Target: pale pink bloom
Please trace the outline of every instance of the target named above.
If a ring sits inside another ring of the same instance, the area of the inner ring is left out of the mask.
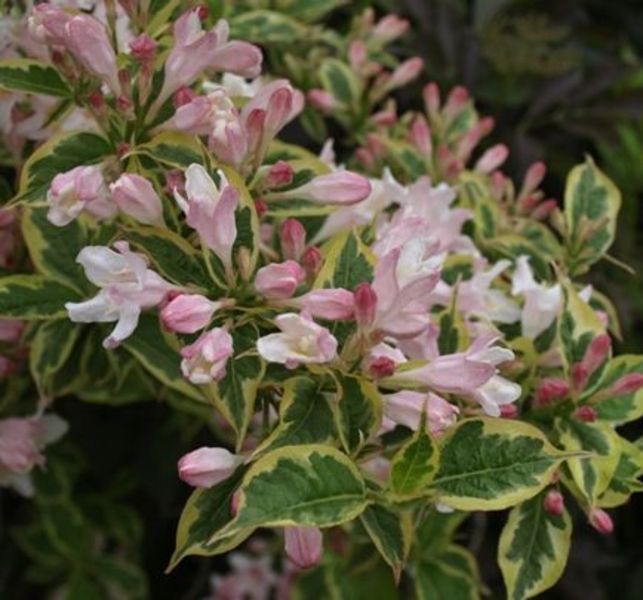
[[[13,486],[21,495],[29,496],[33,494],[33,488],[28,474],[33,467],[45,465],[45,458],[41,451],[45,446],[58,440],[67,430],[67,425],[65,421],[53,414],[42,416],[0,419],[0,486]]]
[[[352,318],[354,314],[354,300],[353,293],[342,288],[327,288],[323,289],[314,289],[307,293],[292,300],[289,304],[293,305],[317,318],[332,320],[347,320]]]
[[[207,69],[222,71],[232,71],[244,76],[254,77],[259,73],[261,62],[261,52],[253,45],[243,42],[228,42],[228,27],[226,21],[219,21],[213,29],[207,32],[203,30],[197,9],[192,9],[181,15],[174,25],[174,45],[165,63],[165,79],[157,104],[161,103],[180,87],[190,85]]]
[[[386,44],[394,40],[404,34],[409,29],[409,21],[394,14],[389,14],[380,19],[371,31],[371,36],[379,42],[383,44]]]
[[[115,329],[103,342],[105,348],[114,348],[133,333],[136,328],[142,309],[157,306],[174,287],[153,271],[148,269],[144,255],[129,251],[127,244],[117,243],[118,253],[106,247],[96,246],[85,247],[78,255],[77,262],[83,266],[87,278],[101,289],[94,298],[80,303],[69,302],[65,304],[70,319],[75,322],[117,322]]]
[[[431,239],[417,238],[406,242],[403,247],[395,249],[380,259],[376,267],[372,287],[377,297],[376,328],[397,337],[414,337],[429,325],[428,305],[429,295],[439,281],[444,254],[436,254],[436,245]]]
[[[49,3],[42,3],[34,6],[28,19],[28,31],[38,41],[48,44],[62,46],[66,45],[66,33],[65,28],[67,23],[71,20],[72,16],[60,8]]]
[[[301,222],[296,219],[290,218],[284,221],[281,226],[279,232],[281,251],[285,259],[299,261],[305,249],[306,243],[306,231]]]
[[[347,205],[354,204],[367,198],[371,192],[371,185],[368,179],[353,172],[340,170],[316,177],[302,186],[279,194],[278,198],[301,198],[315,203]]]
[[[439,335],[440,331],[437,325],[430,323],[426,328],[421,331],[418,335],[412,338],[406,338],[399,341],[399,347],[409,359],[415,359],[432,360],[436,358],[440,355],[438,344]]]
[[[254,284],[255,288],[260,294],[269,299],[286,299],[291,297],[299,286],[306,281],[306,272],[298,263],[293,260],[288,260],[282,263],[272,263],[259,269],[256,275]]]
[[[323,538],[320,529],[315,527],[296,526],[284,528],[285,544],[285,551],[287,556],[295,565],[301,569],[308,569],[318,564],[321,560],[323,549]]]
[[[131,173],[123,173],[116,181],[109,185],[113,201],[122,212],[145,224],[164,226],[162,202],[149,180],[137,174]]]
[[[228,478],[243,461],[243,457],[232,454],[226,448],[202,447],[183,456],[178,463],[179,477],[188,484],[194,487],[209,488]]]
[[[384,413],[383,429],[387,431],[393,429],[397,425],[403,425],[415,431],[420,428],[422,415],[425,415],[427,429],[434,434],[442,432],[451,426],[456,422],[459,409],[435,393],[423,393],[405,390],[392,394],[383,396],[384,400],[383,415]]]
[[[521,326],[523,335],[533,339],[550,327],[562,309],[562,289],[560,284],[549,286],[536,282],[529,264],[529,257],[524,255],[516,259],[515,268],[512,280],[512,295],[522,295],[524,299],[524,305],[521,312]]]
[[[235,217],[235,212],[238,201],[238,191],[228,183],[223,172],[219,170],[220,183],[218,187],[204,168],[197,164],[191,164],[186,171],[185,198],[175,189],[174,196],[179,206],[186,216],[187,224],[198,232],[202,243],[216,254],[226,268],[230,268],[232,264],[232,249],[237,233]]]
[[[300,364],[325,363],[335,359],[338,342],[327,329],[318,325],[308,316],[304,314],[285,313],[275,317],[275,322],[281,333],[272,334],[259,338],[257,342],[257,349],[259,353],[266,361],[284,364],[289,368],[295,368]]]
[[[107,218],[113,216],[116,211],[116,207],[111,200],[103,175],[101,168],[96,166],[80,166],[65,172],[60,173],[54,177],[47,193],[47,200],[49,207],[47,217],[50,222],[57,226],[63,226],[68,224],[84,211],[98,218]]]
[[[180,353],[182,357],[181,368],[183,375],[194,384],[201,385],[220,380],[225,376],[227,361],[233,354],[233,341],[231,336],[225,329],[215,328],[203,334],[192,344],[183,348]]]
[[[165,328],[171,331],[181,333],[194,333],[202,329],[208,325],[215,312],[225,304],[222,301],[214,302],[201,295],[195,294],[180,294],[171,300],[160,312],[160,318]]]
[[[83,66],[89,72],[105,81],[116,96],[121,95],[121,87],[118,76],[118,67],[116,61],[116,54],[104,26],[94,18],[87,15],[81,14],[71,18],[65,26],[65,37],[67,47],[74,56]]]

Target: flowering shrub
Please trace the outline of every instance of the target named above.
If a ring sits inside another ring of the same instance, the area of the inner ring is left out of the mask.
[[[510,509],[497,552],[509,598],[531,598],[554,584],[563,571],[571,543],[572,521],[567,506],[573,501],[596,530],[608,535],[614,526],[608,513],[640,489],[643,454],[616,430],[643,415],[643,357],[611,355],[612,338],[621,335],[610,299],[578,279],[606,254],[615,236],[621,194],[590,158],[570,171],[562,204],[540,190],[546,166],[536,162],[517,186],[500,169],[509,152],[504,144],[477,151],[494,120],[479,115],[463,87],[444,96],[432,82],[424,87],[424,112],[399,114],[390,94],[421,75],[423,64],[417,57],[399,63],[385,48],[409,26],[393,14],[376,21],[370,10],[357,17],[344,37],[313,24],[339,2],[277,2],[283,13],[237,4],[219,9],[161,0],[149,2],[44,3],[6,18],[0,75],[4,161],[19,171],[19,185],[2,210],[0,305],[4,394],[0,424],[0,482],[34,498],[41,516],[18,535],[44,581],[76,591],[119,590],[131,597],[145,596],[144,576],[129,561],[135,525],[110,526],[113,504],[77,505],[62,460],[45,467],[45,445],[63,436],[67,427],[55,414],[59,397],[116,405],[156,398],[210,426],[212,443],[177,457],[179,478],[194,489],[180,517],[170,569],[189,555],[212,556],[243,547],[261,557],[230,553],[231,573],[212,579],[216,598],[283,597],[359,596],[375,580],[380,597],[477,598],[484,591],[473,553],[457,543],[457,530],[471,512]],[[328,126],[345,132],[339,160],[329,140],[318,153],[279,138],[296,121],[313,136],[324,136]],[[307,49],[299,62],[282,45],[295,38]],[[288,73],[293,81],[263,72],[260,43],[276,73]],[[97,534],[113,544],[90,542]],[[82,568],[73,560],[85,552]]]

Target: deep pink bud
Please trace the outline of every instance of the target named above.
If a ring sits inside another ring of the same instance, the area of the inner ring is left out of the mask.
[[[165,189],[168,193],[173,194],[176,190],[179,194],[183,194],[185,190],[185,177],[182,171],[177,169],[173,169],[166,172],[165,177]]]
[[[497,144],[486,151],[478,160],[475,165],[475,170],[482,173],[490,173],[502,165],[506,160],[509,154],[509,150],[507,146],[503,144]]]
[[[298,263],[293,260],[288,260],[282,263],[272,263],[259,269],[256,275],[254,284],[257,291],[263,296],[269,299],[286,299],[292,297],[296,290],[306,279],[306,272]]]
[[[258,198],[254,200],[254,206],[258,216],[259,217],[263,216],[264,214],[268,212],[269,208],[267,203],[262,198]]]
[[[580,390],[584,389],[587,383],[589,376],[589,374],[585,366],[581,363],[577,363],[571,366],[571,378],[575,389]]]
[[[308,276],[312,278],[317,275],[322,266],[323,260],[320,250],[315,246],[309,246],[304,252],[301,258],[301,262]]]
[[[546,495],[544,499],[543,505],[546,512],[554,516],[561,516],[563,513],[565,508],[564,499],[563,495],[557,490],[550,490]]]
[[[361,283],[354,289],[354,303],[355,319],[360,327],[366,329],[370,328],[375,320],[377,305],[377,296],[370,283]]]
[[[221,307],[221,303],[211,301],[202,295],[192,294],[179,294],[170,301],[160,312],[160,317],[163,324],[166,329],[173,332],[184,333],[194,333],[206,327],[209,323],[216,310]]]
[[[157,48],[157,43],[151,38],[147,34],[143,33],[134,39],[129,43],[132,58],[141,63],[150,63],[155,59]]]
[[[552,401],[563,398],[568,395],[570,390],[569,385],[565,380],[558,378],[544,378],[536,390],[535,399],[536,403],[539,407],[543,407],[552,403]]]
[[[612,520],[608,513],[602,509],[595,507],[590,510],[589,519],[590,524],[599,532],[604,535],[608,535],[612,533],[614,529],[614,525]]]
[[[602,334],[594,338],[593,338],[588,347],[583,358],[582,363],[589,376],[599,367],[603,364],[608,357],[611,350],[611,337],[607,334]]]
[[[520,195],[522,196],[528,194],[537,189],[544,178],[546,173],[546,165],[542,162],[536,162],[529,167],[525,175],[522,188]]]
[[[113,183],[109,186],[112,195],[112,199],[121,211],[139,221],[146,224],[163,225],[163,210],[161,201],[150,181],[140,175],[132,173],[124,173]]]
[[[202,447],[183,456],[178,463],[179,477],[185,482],[194,487],[209,488],[226,479],[233,473],[237,466],[243,462],[243,458],[233,454],[224,448]]]
[[[410,128],[409,132],[410,142],[424,155],[429,157],[432,153],[432,141],[430,128],[426,119],[423,115],[417,115],[412,122]]]
[[[368,374],[374,379],[380,379],[392,376],[395,372],[396,368],[396,364],[390,357],[381,356],[374,359],[368,363],[367,370]]]
[[[269,188],[276,188],[288,185],[292,182],[294,175],[294,171],[291,165],[284,161],[280,160],[269,167],[264,183]]]
[[[578,408],[574,411],[573,416],[576,420],[587,423],[596,421],[598,415],[597,410],[587,404]]]
[[[89,94],[88,99],[89,103],[94,109],[99,110],[103,108],[105,104],[105,100],[103,95],[100,90],[94,90]]]
[[[195,99],[197,95],[191,88],[187,87],[180,87],[176,92],[173,97],[173,104],[176,109],[191,102]]]
[[[423,88],[423,97],[426,109],[429,115],[432,116],[437,115],[440,108],[440,94],[438,85],[434,82],[430,82]]]
[[[394,14],[389,14],[378,21],[371,33],[372,37],[383,44],[390,42],[404,34],[409,29],[409,21],[401,18]]]
[[[446,118],[452,118],[463,109],[469,99],[469,93],[467,89],[462,86],[455,86],[450,92],[447,98],[444,108],[444,113]]]
[[[609,395],[614,396],[618,396],[632,393],[637,391],[643,387],[643,373],[631,373],[626,375],[625,375],[615,381],[608,390]]]
[[[558,203],[555,199],[547,199],[539,204],[531,213],[531,217],[536,220],[543,220],[549,216],[553,210],[557,207]]]
[[[332,111],[338,108],[339,104],[333,96],[324,90],[320,89],[311,89],[307,94],[308,101],[316,108],[322,111]]]
[[[502,418],[513,419],[517,418],[519,414],[519,409],[515,404],[511,403],[512,404],[505,404],[500,407],[500,415]]]
[[[309,527],[297,526],[297,527],[285,527],[285,551],[289,559],[301,569],[307,569],[312,567],[319,563],[321,559],[323,547],[322,548],[323,540],[321,531],[315,527]]]
[[[340,288],[325,288],[323,289],[315,289],[296,299],[296,305],[303,311],[305,311],[315,317],[330,320],[347,320],[352,318],[354,313],[354,302],[353,293],[347,290]]]
[[[305,249],[306,241],[306,231],[301,222],[293,218],[289,218],[284,221],[280,228],[280,242],[282,254],[285,259],[299,261]]]
[[[387,127],[391,126],[395,124],[397,120],[397,115],[395,111],[386,109],[376,113],[371,116],[371,120],[373,124],[378,126]]]
[[[408,59],[396,67],[386,85],[388,89],[403,87],[418,77],[424,65],[424,61],[418,57],[415,57]]]

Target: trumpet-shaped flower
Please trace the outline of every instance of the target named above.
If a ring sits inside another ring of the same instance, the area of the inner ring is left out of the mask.
[[[192,344],[183,348],[181,352],[182,359],[181,368],[183,375],[194,384],[201,385],[220,380],[225,376],[227,361],[233,354],[233,341],[231,336],[225,329],[215,328],[203,334]]]

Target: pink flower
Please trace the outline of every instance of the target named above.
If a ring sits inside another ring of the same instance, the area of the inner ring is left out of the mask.
[[[420,428],[422,414],[425,415],[427,428],[432,433],[440,433],[455,423],[460,410],[435,393],[422,393],[407,390],[384,396],[384,429],[389,430],[399,423],[415,431]]]
[[[147,34],[143,33],[128,43],[131,51],[131,56],[140,63],[149,63],[153,62],[156,56],[157,48],[157,43],[151,38]]]
[[[316,177],[302,186],[273,196],[275,199],[294,198],[300,198],[317,203],[347,205],[354,204],[363,200],[368,197],[371,191],[371,185],[369,180],[360,175],[347,171],[340,170]]]
[[[565,509],[564,498],[562,494],[557,490],[550,490],[546,495],[543,503],[545,511],[550,514],[554,516],[561,516]]]
[[[570,387],[567,381],[559,378],[544,378],[536,389],[535,397],[535,401],[538,406],[543,407],[550,405],[554,401],[566,397],[570,391]]]
[[[301,222],[296,219],[290,218],[284,221],[281,226],[279,231],[280,235],[280,243],[282,254],[286,259],[299,261],[305,249],[306,243],[306,231]]]
[[[589,521],[592,526],[603,535],[608,535],[612,533],[614,529],[614,524],[609,514],[601,508],[594,507],[590,510],[589,517]]]
[[[200,385],[220,380],[225,376],[227,361],[233,354],[233,340],[229,333],[221,328],[215,328],[203,334],[192,344],[183,348],[180,353],[182,357],[181,368],[183,375],[192,383]]]
[[[65,27],[72,17],[62,9],[49,3],[42,3],[34,6],[28,20],[28,28],[30,33],[35,39],[48,44],[60,46],[64,46],[66,41],[66,36]]]
[[[616,396],[633,393],[643,388],[643,373],[631,373],[624,375],[615,381],[610,387],[608,391],[609,395]]]
[[[300,364],[325,363],[335,359],[338,342],[327,329],[318,325],[306,314],[285,313],[276,317],[275,322],[281,333],[270,334],[257,340],[257,349],[259,353],[266,361],[284,364],[289,368],[295,368]]]
[[[102,170],[96,166],[80,166],[65,172],[60,173],[54,177],[47,193],[47,201],[49,205],[47,217],[50,222],[57,226],[63,226],[68,224],[76,218],[81,212],[85,211],[97,218],[108,218],[114,215],[116,211],[116,207],[111,200],[103,176]]]
[[[181,333],[194,333],[202,329],[208,325],[213,315],[223,304],[223,302],[214,302],[201,295],[193,294],[180,294],[174,298],[161,310],[160,318],[165,328],[171,331]]]
[[[282,263],[272,263],[258,270],[254,282],[255,288],[259,293],[268,299],[286,299],[291,297],[299,286],[306,281],[306,272],[298,263],[293,260],[288,260]]]
[[[235,212],[238,201],[238,193],[236,189],[229,185],[222,171],[218,171],[221,182],[219,188],[204,168],[197,164],[191,164],[186,171],[185,198],[175,189],[174,196],[179,206],[186,215],[186,222],[198,232],[202,243],[216,254],[227,269],[232,267],[232,249],[237,233],[235,217]]]
[[[340,288],[328,288],[324,289],[314,289],[307,293],[299,297],[292,300],[289,304],[293,305],[317,318],[332,320],[347,320],[352,318],[354,314],[354,300],[353,293],[347,290]]]
[[[179,478],[193,487],[209,488],[228,478],[243,461],[243,458],[233,454],[224,448],[202,447],[183,456],[178,463]]]
[[[112,199],[121,211],[139,221],[146,224],[159,225],[164,225],[163,216],[163,210],[161,200],[148,179],[133,173],[124,173],[113,183],[109,185],[112,195]]]
[[[598,418],[598,414],[595,408],[588,405],[584,405],[579,407],[575,410],[573,414],[573,418],[579,421],[588,423],[593,422]]]
[[[121,96],[121,87],[118,76],[118,69],[116,61],[116,55],[104,26],[95,19],[87,15],[82,14],[72,17],[65,26],[66,44],[70,51],[86,70],[105,81],[116,96]]]
[[[318,564],[321,560],[323,548],[323,539],[320,529],[313,527],[295,526],[297,527],[286,527],[284,531],[285,539],[285,551],[289,559],[301,569],[308,569]]]

